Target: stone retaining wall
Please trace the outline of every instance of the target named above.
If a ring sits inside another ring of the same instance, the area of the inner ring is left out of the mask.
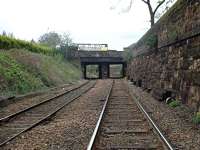
[[[138,84],[140,82],[141,86],[145,89],[153,89],[151,90],[160,89],[170,89],[176,91],[176,99],[180,99],[184,103],[194,109],[194,111],[200,111],[200,4],[199,0],[178,0],[178,2],[156,23],[154,27],[147,32],[135,45],[134,48],[130,49],[133,55],[133,59],[129,62],[127,70],[127,75],[130,79]]]

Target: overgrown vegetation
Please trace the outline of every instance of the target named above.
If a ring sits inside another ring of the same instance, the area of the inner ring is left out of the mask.
[[[180,101],[173,99],[175,100],[172,100],[168,105],[173,108],[174,108],[178,106],[180,106]]]
[[[33,91],[44,89],[48,87],[56,86],[67,83],[72,82],[79,80],[81,75],[80,68],[76,66],[67,60],[69,54],[68,53],[69,50],[74,50],[72,45],[68,44],[72,41],[63,41],[69,37],[67,35],[63,35],[62,39],[62,43],[57,47],[57,45],[52,46],[47,43],[37,43],[32,40],[32,42],[22,41],[24,40],[15,39],[14,36],[10,36],[5,33],[2,35],[0,35],[0,96],[8,96],[18,94],[22,94]],[[49,36],[44,36],[46,37],[43,41],[51,39],[50,43],[57,39],[52,38],[50,33],[50,38]]]
[[[192,122],[193,120],[193,123],[198,124],[200,124],[200,112],[197,112],[193,118]]]
[[[13,48],[22,49],[26,49],[32,52],[41,53],[48,55],[53,55],[59,52],[55,50],[55,49],[47,47],[47,46],[40,45],[38,44],[25,41],[17,39],[2,35],[0,35],[0,49],[8,50]]]
[[[54,57],[36,53],[31,52],[27,50],[12,49],[8,51],[1,51],[0,54],[0,95],[2,96],[9,95],[22,94],[33,91],[44,89],[48,87],[57,86],[61,84],[73,82],[80,79],[81,72],[79,68],[66,60],[65,60],[61,54],[54,55]]]
[[[23,66],[19,64],[7,54],[5,52],[1,52],[0,55],[0,84],[1,82],[0,90],[1,94],[7,93],[11,93],[15,94],[16,93],[25,93],[29,91],[36,90],[36,89],[44,87],[44,84],[42,83],[40,79],[35,77],[26,70]]]
[[[66,59],[70,59],[70,55],[71,51],[77,50],[76,44],[75,46],[72,42],[72,38],[71,40],[70,35],[69,33],[58,33],[54,31],[50,31],[50,32],[44,34],[39,37],[38,43],[52,48],[57,50],[57,52],[61,53]]]

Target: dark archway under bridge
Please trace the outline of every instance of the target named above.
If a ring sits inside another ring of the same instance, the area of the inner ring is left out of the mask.
[[[126,67],[126,62],[123,57],[123,51],[119,51],[110,50],[106,51],[77,51],[77,54],[75,54],[79,57],[81,65],[82,73],[84,79],[95,79],[100,78],[98,79],[114,78],[110,76],[110,65],[121,65],[122,67],[122,73],[120,77],[114,77],[117,78],[121,78],[125,77]],[[96,78],[87,77],[87,66],[90,65],[97,65],[98,67],[98,77]]]

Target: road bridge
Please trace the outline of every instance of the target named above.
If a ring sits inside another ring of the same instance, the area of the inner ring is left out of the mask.
[[[124,77],[125,75],[126,66],[126,62],[124,58],[123,57],[123,51],[107,50],[109,51],[88,51],[80,50],[76,52],[75,57],[78,57],[80,60],[83,76],[84,79],[91,79],[91,78],[87,76],[87,66],[90,65],[97,65],[98,67],[98,76],[97,78],[101,79],[112,78],[110,75],[110,66],[113,65],[122,65],[122,71],[121,69],[122,75],[119,77]]]

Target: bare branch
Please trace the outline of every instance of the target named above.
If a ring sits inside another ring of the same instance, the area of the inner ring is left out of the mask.
[[[147,5],[149,10],[150,18],[151,26],[153,26],[155,22],[156,14],[158,10],[161,6],[161,5],[166,4],[166,5],[165,12],[167,7],[168,9],[168,5],[174,1],[176,0],[155,0],[157,1],[157,5],[155,9],[154,10],[152,3],[151,5],[151,0],[140,0]],[[122,14],[123,13],[127,13],[126,12],[130,11],[131,8],[133,4],[133,0],[129,0],[129,4],[125,9],[121,9]],[[116,9],[116,7],[120,4],[122,3],[119,3],[123,1],[121,0],[116,0],[117,2],[117,4],[116,5],[111,7],[110,9]]]
[[[143,0],[142,0],[144,3],[149,4],[149,1]]]
[[[162,2],[161,0],[155,9],[153,13],[154,15],[158,9],[165,1],[166,0],[162,0]]]

